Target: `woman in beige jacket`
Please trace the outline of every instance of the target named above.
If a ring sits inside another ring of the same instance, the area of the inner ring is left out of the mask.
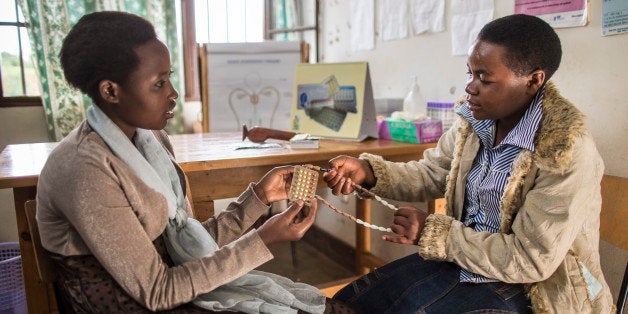
[[[560,94],[555,85],[548,81],[559,65],[561,57],[560,40],[552,28],[539,18],[523,15],[511,15],[492,21],[481,30],[468,58],[467,97],[456,104],[459,117],[453,127],[442,136],[436,148],[426,151],[423,160],[404,163],[389,162],[376,155],[362,154],[359,159],[343,156],[330,160],[331,170],[323,176],[335,194],[353,192],[352,183],[360,184],[380,196],[403,201],[422,201],[445,197],[447,215],[425,213],[415,208],[403,207],[396,212],[391,228],[395,234],[382,236],[384,240],[396,243],[417,245],[418,253],[387,264],[344,288],[334,297],[363,312],[383,313],[387,312],[452,313],[479,311],[558,313],[611,313],[614,307],[609,289],[601,272],[598,249],[601,199],[600,184],[604,169],[602,160],[584,123],[584,115]]]

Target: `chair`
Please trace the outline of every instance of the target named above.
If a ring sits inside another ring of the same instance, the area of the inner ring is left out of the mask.
[[[331,298],[339,291],[347,285],[360,278],[360,276],[351,276],[353,277],[343,278],[335,281],[317,285],[316,286],[320,291],[324,293],[327,298]]]
[[[48,288],[49,304],[50,313],[59,313],[58,299],[54,290],[53,284],[56,278],[56,274],[54,270],[52,262],[47,254],[47,252],[42,246],[37,223],[36,218],[36,201],[30,200],[25,203],[26,216],[33,247],[39,280],[47,284]]]
[[[609,243],[625,251],[628,250],[628,233],[625,229],[625,224],[628,219],[628,198],[626,192],[628,192],[628,178],[617,177],[617,176],[604,175],[601,183],[602,201],[602,207],[600,217],[600,239]],[[628,262],[623,275],[623,279],[619,291],[617,303],[617,313],[622,313],[625,307],[628,294],[627,285],[628,287]],[[606,273],[607,280],[613,275]],[[614,255],[611,259],[617,255],[610,253]]]

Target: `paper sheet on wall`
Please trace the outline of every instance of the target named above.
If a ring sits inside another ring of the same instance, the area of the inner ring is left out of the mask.
[[[451,24],[452,42],[452,56],[463,56],[468,54],[469,49],[475,40],[482,27],[493,19],[494,9],[494,5],[493,0],[476,0],[472,1],[462,0],[455,0],[451,1],[452,20]]]
[[[407,1],[391,0],[379,0],[379,29],[382,40],[387,41],[398,39],[406,38],[408,34],[408,18]]]
[[[419,34],[427,31],[436,32],[440,32],[444,31],[444,14],[445,0],[411,0],[411,15],[413,30],[414,34]]]
[[[374,48],[375,37],[374,22],[374,0],[350,0],[350,12],[353,12],[350,16],[351,34],[351,47],[354,52],[358,51],[373,50]]]
[[[602,34],[603,36],[619,34],[628,32],[628,1],[622,0],[605,0],[602,4],[603,8],[602,21]]]
[[[587,24],[587,0],[546,0],[542,1],[522,0],[515,0],[515,13],[533,15],[543,19],[553,27],[557,28],[568,27],[583,26]]]

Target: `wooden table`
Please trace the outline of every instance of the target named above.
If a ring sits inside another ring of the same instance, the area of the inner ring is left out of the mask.
[[[242,144],[241,133],[205,133],[199,134],[171,135],[171,139],[177,160],[188,176],[193,205],[198,219],[202,220],[213,215],[214,200],[235,197],[245,189],[250,182],[257,181],[269,170],[279,165],[309,164],[327,166],[330,159],[339,155],[356,156],[363,152],[378,154],[391,161],[408,161],[422,158],[424,149],[435,147],[435,143],[427,144],[412,144],[384,140],[370,139],[360,142],[321,140],[319,149],[305,149],[293,150],[286,147],[258,149],[235,149]],[[46,312],[49,307],[48,287],[38,279],[33,249],[24,209],[26,200],[35,199],[38,176],[48,156],[57,143],[28,144],[8,145],[0,154],[0,188],[13,188],[17,225],[28,308],[30,313]],[[356,273],[361,274],[366,273],[371,266],[378,264],[378,260],[370,254],[370,230],[356,225]],[[356,205],[356,216],[365,221],[369,221],[370,213],[369,201],[359,199]],[[319,186],[324,186],[321,179]]]

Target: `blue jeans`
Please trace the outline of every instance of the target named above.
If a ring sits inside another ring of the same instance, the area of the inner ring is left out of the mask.
[[[469,312],[478,313],[531,313],[530,301],[526,298],[522,284],[509,284],[500,282],[490,283],[465,283],[459,281],[460,269],[456,264],[445,262],[425,261],[417,253],[397,260],[377,269],[346,286],[332,298],[342,302],[362,313],[465,313]]]

